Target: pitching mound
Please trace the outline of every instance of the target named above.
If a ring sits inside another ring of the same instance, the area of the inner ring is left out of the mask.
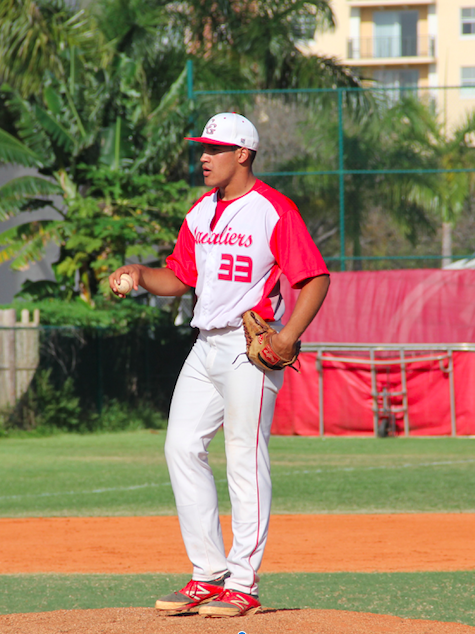
[[[77,610],[0,616],[0,631],[5,634],[116,634],[225,634],[276,634],[280,633],[313,634],[475,634],[475,627],[452,623],[406,619],[397,617],[344,611],[299,609],[280,610],[266,609],[261,613],[248,617],[229,619],[205,619],[197,615],[161,616],[152,608],[121,608],[119,609]]]

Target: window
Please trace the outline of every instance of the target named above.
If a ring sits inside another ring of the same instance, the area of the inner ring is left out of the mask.
[[[409,10],[405,11],[373,11],[374,33],[374,57],[404,57],[417,55],[417,35],[418,11],[414,10]]]
[[[470,8],[461,8],[461,36],[475,36],[475,6]]]
[[[471,67],[461,67],[461,97],[466,98],[475,98],[475,66]]]
[[[382,87],[392,89],[383,92],[385,99],[389,106],[395,105],[394,103],[408,95],[413,89],[417,91],[419,79],[419,71],[416,69],[394,69],[392,70],[387,69],[383,70],[375,70],[373,77]]]

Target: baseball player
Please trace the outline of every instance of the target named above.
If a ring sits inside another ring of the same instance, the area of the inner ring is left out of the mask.
[[[197,299],[191,325],[199,329],[199,335],[178,378],[171,404],[165,451],[184,544],[193,568],[192,579],[184,588],[156,601],[156,608],[166,614],[197,611],[203,616],[217,617],[250,614],[259,610],[258,573],[267,537],[271,505],[271,485],[268,446],[276,396],[283,382],[283,371],[264,371],[248,360],[242,315],[251,308],[275,328],[271,343],[273,353],[283,359],[293,359],[299,338],[315,316],[323,302],[329,285],[328,270],[293,202],[254,176],[252,165],[259,143],[258,132],[249,120],[237,113],[219,113],[209,120],[201,136],[187,139],[202,144],[201,163],[205,184],[211,188],[189,211],[179,233],[176,245],[164,268],[154,269],[138,264],[122,266],[109,277],[111,289],[120,296],[117,287],[121,274],[128,273],[133,279],[136,291],[139,285],[151,293],[162,296],[180,296],[194,287]],[[208,459],[208,445],[222,425],[224,430],[228,485],[232,509],[233,545],[227,556],[224,547],[219,517],[216,487]],[[296,305],[285,326],[280,323],[285,307],[279,288],[279,278],[284,272],[292,286],[300,290]]]

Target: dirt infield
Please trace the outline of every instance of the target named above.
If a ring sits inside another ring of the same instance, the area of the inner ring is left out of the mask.
[[[323,515],[273,516],[262,572],[379,572],[475,570],[475,514]],[[33,572],[80,573],[138,573],[151,572],[185,573],[191,570],[181,540],[176,517],[111,517],[107,518],[64,518],[0,519],[0,574]],[[277,610],[265,608],[262,614],[240,619],[203,619],[196,615],[165,617],[150,608],[79,610],[0,616],[0,634],[63,634],[67,633],[96,634],[225,634],[278,634],[282,633],[311,634],[475,634],[475,628],[464,625],[332,610]],[[231,519],[225,515],[222,519],[225,542],[228,547],[231,541]]]
[[[453,514],[325,515],[272,515],[268,542],[261,572],[392,572],[475,570],[475,513]],[[183,573],[191,571],[182,542],[177,517],[127,517],[0,519],[0,574],[37,572],[76,573],[144,573],[148,572]],[[230,516],[223,516],[222,521],[225,543],[228,549],[232,541]]]

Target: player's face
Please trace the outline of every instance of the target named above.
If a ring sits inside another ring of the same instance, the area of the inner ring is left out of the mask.
[[[202,144],[202,152],[201,161],[205,185],[211,187],[225,188],[232,180],[235,175],[239,165],[238,154],[243,149],[236,146]]]

